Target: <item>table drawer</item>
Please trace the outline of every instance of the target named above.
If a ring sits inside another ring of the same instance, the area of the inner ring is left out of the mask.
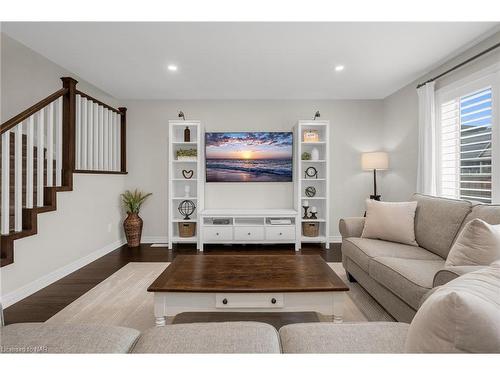
[[[205,242],[218,241],[229,241],[233,240],[233,232],[231,226],[226,227],[224,226],[213,226],[215,227],[208,226],[203,227],[203,239]]]
[[[250,240],[251,241],[260,240],[264,240],[264,228],[255,226],[255,227],[249,226],[251,227],[235,227],[234,230],[234,236],[235,240],[240,241]]]
[[[296,233],[295,226],[270,226],[266,228],[266,240],[273,241],[284,241],[286,240],[295,241]]]
[[[233,309],[237,308],[241,309],[243,308],[254,309],[263,308],[267,309],[272,308],[283,308],[284,304],[284,298],[282,293],[216,293],[216,309]]]

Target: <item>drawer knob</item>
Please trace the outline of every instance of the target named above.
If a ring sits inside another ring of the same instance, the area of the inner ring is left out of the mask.
[[[246,234],[251,235],[251,233],[249,232]]]
[[[228,302],[228,301],[225,297],[222,302],[225,306]]]
[[[277,302],[275,298],[272,298],[271,301],[272,304],[276,304],[276,302]]]
[[[216,232],[216,235],[219,236],[219,232]]]
[[[282,233],[282,232],[280,232],[279,234],[281,237]]]

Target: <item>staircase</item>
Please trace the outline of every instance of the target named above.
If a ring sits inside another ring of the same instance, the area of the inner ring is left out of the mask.
[[[0,166],[1,202],[0,216],[1,226],[1,267],[14,263],[14,240],[37,234],[37,224],[38,214],[57,210],[57,191],[73,191],[73,173],[96,173],[125,174],[125,132],[126,108],[115,109],[75,89],[77,81],[69,77],[63,77],[63,88],[54,93],[1,125],[0,130],[1,137],[0,150],[2,161]]]

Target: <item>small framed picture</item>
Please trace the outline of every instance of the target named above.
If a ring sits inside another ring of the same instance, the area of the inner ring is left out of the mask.
[[[310,143],[319,142],[319,132],[316,130],[305,130],[303,136],[303,141],[307,143]]]

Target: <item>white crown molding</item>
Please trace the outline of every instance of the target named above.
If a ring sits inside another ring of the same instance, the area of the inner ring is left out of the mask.
[[[79,259],[48,274],[32,282],[1,297],[3,307],[4,309],[53,283],[60,279],[77,270],[120,247],[126,243],[126,240],[122,238],[95,251],[82,258]]]

